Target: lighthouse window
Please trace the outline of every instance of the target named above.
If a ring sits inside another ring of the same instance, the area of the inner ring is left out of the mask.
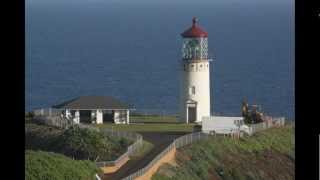
[[[191,95],[195,95],[195,86],[193,86],[189,88],[189,94]]]
[[[192,93],[194,96],[195,92],[195,86],[192,86]]]

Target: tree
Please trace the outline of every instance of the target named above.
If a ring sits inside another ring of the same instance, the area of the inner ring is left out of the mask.
[[[258,105],[250,105],[251,109],[250,111],[249,106],[245,99],[244,101],[243,99],[242,104],[242,115],[244,118],[245,125],[246,124],[253,124],[263,122],[263,113],[259,112],[258,107]]]
[[[251,122],[251,119],[249,113],[248,102],[247,104],[246,100],[243,100],[242,103],[242,115],[244,118],[244,122],[247,124]]]

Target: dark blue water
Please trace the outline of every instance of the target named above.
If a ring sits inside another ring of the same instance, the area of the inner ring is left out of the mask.
[[[282,115],[294,119],[294,6],[290,2],[274,3],[173,3],[106,3],[95,1],[79,3],[27,3],[26,10],[26,110],[49,106],[77,96],[88,95],[111,95],[133,105],[138,109],[161,109],[168,113],[177,113],[178,107],[179,89],[178,62],[180,61],[181,43],[180,33],[190,26],[192,16],[197,16],[200,24],[209,34],[209,46],[210,54],[216,58],[211,64],[211,99],[213,111],[229,115],[239,115],[241,100],[246,97],[249,104],[256,103],[262,105],[262,110],[268,114],[277,116]]]

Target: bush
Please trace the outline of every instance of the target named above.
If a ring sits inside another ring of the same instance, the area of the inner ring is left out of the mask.
[[[34,124],[26,124],[25,139],[26,139],[25,144],[25,149],[41,150],[46,151],[53,151],[56,146],[56,145],[64,131],[60,129],[54,127],[38,125]]]
[[[126,139],[106,136],[100,132],[94,130],[86,129],[81,129],[77,126],[72,127],[66,130],[62,130],[46,126],[30,125],[26,134],[26,141],[25,148],[35,150],[51,151],[63,154],[70,157],[80,160],[105,161],[109,160],[113,160],[125,152],[127,147],[131,142]]]
[[[104,160],[112,160],[121,155],[125,151],[127,146],[129,142],[122,138],[118,138],[106,136],[106,137],[101,133],[97,131],[86,129],[81,129],[76,126],[71,128],[70,128],[64,132],[59,142],[57,151],[61,150],[60,152],[68,156],[73,157],[77,159]]]
[[[53,153],[40,151],[34,151],[27,150],[25,153],[25,180],[37,180],[41,179],[54,180],[70,179],[89,180],[95,180],[95,174],[99,174],[101,178],[102,173],[100,169],[95,166],[95,164],[89,161],[77,161],[60,154]]]

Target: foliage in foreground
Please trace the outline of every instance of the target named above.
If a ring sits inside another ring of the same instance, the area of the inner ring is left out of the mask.
[[[50,151],[63,154],[70,157],[81,160],[90,159],[88,160],[100,161],[113,160],[125,152],[127,147],[131,142],[126,139],[106,136],[100,132],[88,129],[81,129],[77,126],[64,130],[57,129],[52,127],[35,125],[33,124],[28,124],[28,129],[26,132],[26,141],[25,148],[28,149],[37,150]]]
[[[233,140],[229,138],[218,137],[192,144],[177,151],[176,159],[179,166],[175,167],[167,164],[161,168],[152,178],[154,180],[181,179],[238,179],[277,179],[281,180],[294,179],[295,148],[294,147],[294,130],[289,127],[283,127],[281,128],[274,128],[258,133],[251,137],[246,137],[239,140]]]
[[[41,179],[54,180],[73,179],[86,180],[95,180],[95,174],[99,174],[101,178],[102,173],[100,169],[96,167],[94,163],[86,160],[72,160],[72,159],[60,154],[53,153],[40,151],[36,151],[26,150],[25,153],[25,180],[37,180]]]
[[[143,140],[142,145],[139,149],[140,150],[134,153],[135,154],[130,155],[130,160],[138,160],[142,158],[154,148],[154,145],[151,143],[147,141]]]

